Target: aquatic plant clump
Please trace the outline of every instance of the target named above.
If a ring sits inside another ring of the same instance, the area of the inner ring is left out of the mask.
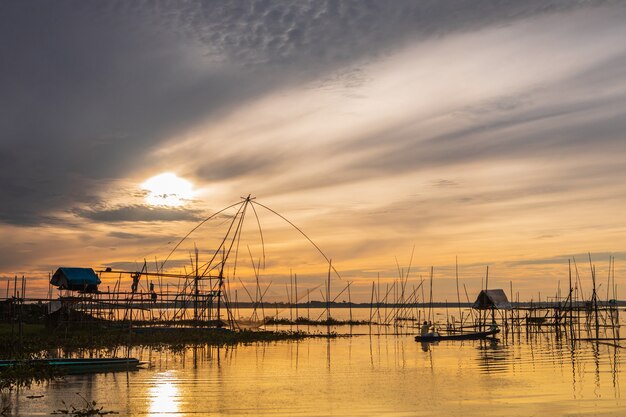
[[[264,322],[267,325],[306,325],[317,326],[340,325],[368,325],[371,323],[367,320],[341,320],[335,319],[331,317],[326,319],[320,320],[314,320],[304,317],[297,317],[294,321],[287,318],[278,318],[267,316]]]
[[[16,364],[4,367],[0,370],[0,392],[9,392],[15,389],[24,388],[29,388],[34,384],[40,384],[60,377],[61,375],[57,369],[47,366],[26,361],[21,361]]]
[[[75,417],[100,416],[115,414],[119,414],[118,412],[112,411],[105,411],[103,406],[98,407],[96,401],[94,400],[89,401],[83,396],[79,393],[75,394],[81,399],[84,404],[81,406],[77,407],[72,404],[68,405],[62,399],[61,402],[65,408],[57,409],[50,414],[57,415],[67,415]]]

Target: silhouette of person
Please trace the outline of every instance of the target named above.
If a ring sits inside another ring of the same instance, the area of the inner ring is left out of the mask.
[[[135,273],[131,275],[133,280],[133,282],[131,286],[131,291],[132,293],[136,293],[137,292],[140,276],[140,274],[139,273]]]
[[[153,282],[150,282],[150,288],[151,298],[154,303],[156,303],[157,299],[157,294],[154,289],[154,285]]]

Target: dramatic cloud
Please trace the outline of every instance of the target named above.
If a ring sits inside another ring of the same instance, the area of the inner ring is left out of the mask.
[[[199,221],[203,218],[197,210],[192,210],[176,208],[155,207],[151,207],[143,205],[136,205],[132,206],[118,207],[107,209],[97,210],[76,210],[77,215],[93,221],[104,222],[134,222],[189,221]],[[113,237],[120,237],[119,233],[118,235]]]
[[[167,253],[169,243],[189,230],[200,220],[251,192],[308,231],[355,280],[369,279],[375,271],[389,271],[394,255],[415,244],[420,263],[439,263],[448,274],[453,254],[472,265],[472,280],[480,279],[483,264],[495,258],[516,277],[541,260],[557,268],[569,253],[624,251],[618,246],[624,235],[626,127],[626,8],[622,2],[519,1],[262,1],[220,2],[101,1],[7,2],[0,3],[0,234],[0,273],[34,270],[43,271],[61,261],[131,266],[153,252]],[[194,185],[194,198],[177,209],[149,204],[140,186],[147,179],[163,172],[174,173]],[[268,238],[286,238],[283,227],[261,216]],[[273,246],[286,254],[296,244],[287,236],[288,244]],[[58,243],[47,252],[46,242]]]
[[[278,86],[293,85],[357,61],[370,60],[417,39],[517,20],[528,16],[571,8],[569,2],[480,3],[464,1],[442,2],[306,2],[124,2],[65,2],[45,3],[27,1],[2,3],[0,12],[0,83],[3,93],[0,103],[2,142],[0,149],[0,197],[5,203],[0,210],[0,222],[33,225],[45,221],[45,214],[93,201],[102,179],[123,177],[137,171],[138,166],[151,164],[146,155],[163,141],[201,119],[220,115],[245,101]],[[251,169],[240,166],[234,173]]]

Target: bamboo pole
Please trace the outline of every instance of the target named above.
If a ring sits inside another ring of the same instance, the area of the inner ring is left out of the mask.
[[[370,331],[371,333],[371,326],[373,319],[373,306],[374,296],[375,286],[375,282],[372,282],[372,287],[370,303],[370,312],[369,317]]]
[[[348,287],[347,285],[348,290],[348,294],[349,312],[349,320],[352,325],[353,320],[351,296],[350,285],[352,283],[348,282]]]
[[[463,325],[463,319],[462,321],[463,315],[461,309],[460,294],[459,287],[459,283],[458,262],[458,256],[456,256],[455,259],[455,272],[456,284],[457,298],[457,302],[459,313],[460,327],[464,326]]]
[[[330,307],[331,287],[331,276],[332,264],[332,260],[333,259],[329,260],[328,280],[327,293],[327,322],[330,323],[331,314],[330,311],[331,305]]]
[[[294,278],[295,294],[295,302],[296,320],[297,320],[299,316],[298,313],[298,291],[297,278],[297,274],[294,274]]]
[[[432,315],[432,311],[433,293],[432,295],[433,289],[433,275],[434,269],[431,265],[430,281],[429,302],[429,303],[428,321],[435,321],[434,320],[434,316],[433,318]],[[432,320],[431,320],[431,316],[432,317]]]

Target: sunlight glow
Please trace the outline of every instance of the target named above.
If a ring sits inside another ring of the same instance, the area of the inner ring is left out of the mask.
[[[149,391],[148,395],[150,403],[149,406],[149,416],[166,415],[180,415],[179,413],[180,393],[177,385],[172,382],[176,380],[173,377],[173,372],[169,371],[158,375]]]
[[[186,201],[192,198],[194,194],[193,186],[191,182],[179,177],[173,173],[163,173],[147,179],[141,186],[142,189],[148,192],[145,199],[148,204],[156,206],[161,206],[178,207],[184,205]]]

